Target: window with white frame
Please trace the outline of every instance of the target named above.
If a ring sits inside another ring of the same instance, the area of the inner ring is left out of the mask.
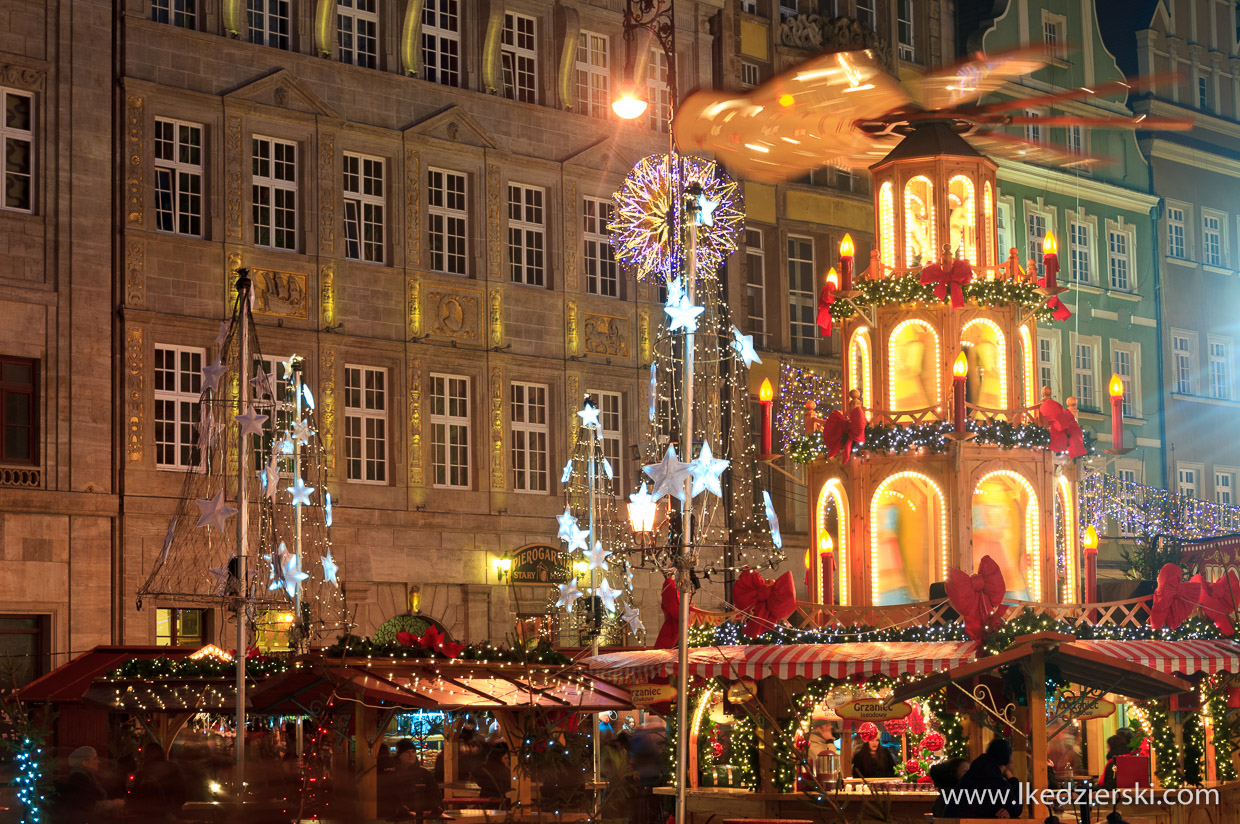
[[[203,181],[202,128],[199,124],[156,118],[154,124],[154,167],[156,228],[160,231],[192,236],[202,236]]]
[[[501,57],[503,77],[504,97],[529,103],[537,103],[537,62],[536,39],[537,23],[535,17],[506,11],[504,26],[501,37]]]
[[[387,369],[347,364],[344,369],[345,405],[345,451],[346,477],[348,481],[372,484],[387,484]]]
[[[252,210],[254,241],[256,246],[294,251],[298,242],[296,233],[298,196],[296,143],[256,136],[252,140]]]
[[[1198,497],[1200,488],[1199,484],[1201,471],[1200,467],[1193,465],[1186,465],[1182,463],[1177,463],[1177,490],[1179,494],[1195,498]]]
[[[614,205],[610,199],[586,197],[583,201],[583,255],[587,292],[591,294],[609,297],[619,297],[619,271],[609,240],[609,225],[613,216]]]
[[[791,350],[795,354],[817,355],[817,341],[814,250],[812,238],[789,235],[787,241],[787,264]]]
[[[781,21],[797,16],[799,13],[798,0],[780,0],[780,15]]]
[[[863,26],[871,31],[875,31],[877,18],[876,11],[876,0],[857,0],[856,5],[856,18]]]
[[[1044,331],[1038,333],[1037,346],[1037,360],[1039,385],[1037,396],[1040,401],[1042,388],[1047,387],[1051,388],[1053,396],[1058,397],[1060,393],[1060,368],[1059,337],[1052,332]]]
[[[653,131],[668,132],[672,115],[671,108],[669,65],[666,53],[660,48],[651,48],[646,72],[648,109],[648,125]]]
[[[612,494],[621,494],[623,432],[622,395],[616,392],[593,390],[587,390],[586,397],[598,407],[600,424],[598,432],[604,456],[611,465],[613,474],[610,484]]]
[[[247,20],[248,38],[250,42],[286,50],[290,49],[290,0],[247,0]]]
[[[198,348],[156,344],[154,350],[154,382],[155,463],[158,469],[183,469],[197,466],[199,462],[198,447],[200,414],[201,374],[205,350]]]
[[[1112,372],[1120,378],[1123,389],[1122,414],[1124,418],[1137,418],[1141,417],[1140,404],[1139,358],[1140,354],[1139,347],[1134,344],[1120,343],[1113,341],[1111,345],[1112,351]]]
[[[1047,56],[1056,59],[1064,59],[1065,55],[1066,35],[1066,19],[1059,15],[1049,14],[1043,10],[1042,19],[1043,39]]]
[[[1203,213],[1202,224],[1203,262],[1208,266],[1220,267],[1224,266],[1224,253],[1223,222],[1219,215],[1211,213]]]
[[[1235,472],[1231,470],[1224,470],[1216,468],[1214,472],[1214,498],[1216,503],[1224,505],[1231,505],[1236,502],[1235,491]]]
[[[461,87],[461,35],[460,0],[424,0],[422,15],[421,36],[422,61],[421,66],[424,79],[438,84],[455,87]]]
[[[1092,281],[1091,268],[1091,228],[1088,223],[1073,219],[1069,224],[1069,277],[1073,282],[1082,283],[1088,283]]]
[[[1035,261],[1040,272],[1043,262],[1043,244],[1049,228],[1049,220],[1046,214],[1027,209],[1026,220],[1026,228],[1028,253],[1027,258]]]
[[[549,492],[549,463],[548,386],[539,384],[513,382],[510,386],[510,412],[512,485],[513,491],[528,492]]]
[[[1077,400],[1079,409],[1094,411],[1099,409],[1098,401],[1097,378],[1098,347],[1096,343],[1085,341],[1076,341],[1073,346],[1073,362],[1074,394]]]
[[[336,13],[338,49],[338,58],[341,62],[368,68],[376,68],[378,61],[378,27],[377,0],[337,0]]]
[[[898,56],[900,60],[916,61],[914,28],[914,5],[913,0],[897,0],[897,28]]]
[[[758,14],[758,5],[756,0],[741,0],[740,5],[741,11],[748,14]]]
[[[432,373],[430,377],[430,417],[433,486],[443,488],[469,488],[471,482],[470,465],[470,440],[471,418],[469,378],[464,376]]]
[[[171,24],[182,28],[197,29],[198,0],[152,0],[152,20],[159,23]]]
[[[760,70],[758,65],[753,63],[743,61],[741,64],[741,87],[747,89],[756,87],[760,82]]]
[[[1211,99],[1208,80],[1203,76],[1197,77],[1197,96],[1198,108],[1205,110],[1211,110],[1210,103]]]
[[[534,286],[545,286],[545,256],[544,193],[542,188],[510,183],[508,187],[508,245],[510,276],[511,282]]]
[[[467,275],[467,237],[468,221],[467,198],[467,183],[465,174],[430,167],[428,171],[428,248],[430,255],[430,268],[435,271],[458,275]]]
[[[1119,291],[1133,291],[1134,287],[1131,268],[1130,236],[1127,232],[1112,228],[1108,228],[1108,259],[1109,285],[1111,289]]]
[[[998,249],[997,259],[1002,262],[1009,257],[1010,250],[1016,246],[1012,221],[1013,203],[1000,200],[996,209],[996,230]]]
[[[749,332],[754,338],[755,345],[763,346],[766,342],[766,292],[765,281],[766,273],[764,239],[764,234],[761,229],[746,228],[744,233],[746,262],[746,292]]]
[[[1176,206],[1168,206],[1166,213],[1168,238],[1168,253],[1170,257],[1181,259],[1187,259],[1186,228],[1186,217],[1184,208]]]
[[[26,212],[33,211],[33,96],[28,93],[0,87],[0,96],[4,105],[4,117],[0,124],[0,138],[3,142],[4,150],[0,155],[0,166],[4,179],[4,192],[3,209]]]
[[[576,86],[578,111],[583,114],[598,118],[608,118],[610,109],[610,43],[609,36],[588,31],[581,31],[578,36],[576,60]]]
[[[343,158],[344,222],[345,257],[349,259],[378,263],[385,262],[385,218],[384,159],[351,153],[345,153]]]
[[[1233,396],[1231,361],[1231,352],[1232,344],[1229,338],[1210,336],[1208,340],[1209,373],[1210,385],[1210,396],[1217,399],[1230,400]]]
[[[1195,366],[1195,357],[1196,335],[1191,333],[1173,332],[1172,340],[1173,379],[1175,383],[1175,390],[1178,394],[1187,395],[1194,394],[1196,373]]]
[[[1085,144],[1085,132],[1082,126],[1068,126],[1065,130],[1065,136],[1066,146],[1069,153],[1075,155],[1083,155],[1086,153]]]

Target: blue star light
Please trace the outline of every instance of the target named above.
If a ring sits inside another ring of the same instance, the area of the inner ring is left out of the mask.
[[[583,594],[578,590],[575,579],[560,586],[560,594],[555,606],[561,606],[571,610],[576,602]]]
[[[570,479],[572,471],[572,459],[570,458],[566,463],[563,469],[560,483],[568,483]]]
[[[769,491],[763,490],[763,499],[765,511],[770,529],[773,543],[777,549],[782,549],[782,537],[780,532],[779,523]]]
[[[697,224],[714,227],[714,212],[721,202],[720,198],[713,199],[709,198],[703,193],[697,197],[698,210],[697,219]]]
[[[314,410],[315,408],[315,402],[313,394],[310,388],[307,384],[302,384],[302,397],[309,409]]]
[[[722,498],[721,482],[720,475],[730,465],[728,460],[714,458],[709,443],[704,442],[697,459],[689,464],[689,472],[692,477],[692,481],[690,494],[694,497],[704,491],[709,491],[718,497]]]
[[[685,496],[685,481],[690,475],[689,468],[690,464],[679,460],[674,447],[669,446],[662,461],[657,464],[645,466],[642,471],[655,482],[654,499],[658,500],[667,495],[673,495],[683,501]]]
[[[649,398],[649,407],[648,414],[650,422],[654,422],[656,416],[657,400],[657,384],[656,380],[657,374],[657,364],[653,361],[650,365]]]
[[[301,570],[299,560],[295,554],[286,553],[282,556],[283,576],[283,585],[288,597],[295,597],[301,582],[307,579],[309,575]]]
[[[292,486],[286,488],[286,490],[292,497],[291,504],[295,506],[310,506],[310,495],[315,491],[315,487],[307,486],[302,478],[298,477]]]
[[[333,520],[332,498],[330,492],[326,492],[325,497],[324,514],[326,527],[331,527]]]
[[[751,366],[755,363],[762,363],[761,359],[755,351],[753,339],[753,335],[744,335],[739,328],[733,326],[733,339],[732,347],[737,354],[744,362],[747,367]]]
[[[617,590],[612,588],[604,577],[594,593],[602,602],[608,612],[615,612],[615,600],[622,594],[622,590]]]
[[[567,540],[569,544],[568,549],[570,553],[577,549],[584,551],[588,550],[588,545],[589,531],[578,528],[574,525]]]
[[[569,540],[571,537],[571,530],[577,527],[577,522],[567,505],[564,511],[557,519],[559,526],[558,537],[562,540]]]
[[[599,419],[600,409],[588,400],[577,414],[581,419],[583,428],[593,428],[597,429],[600,425]]]
[[[687,295],[682,293],[674,304],[670,299],[665,308],[665,312],[669,317],[669,331],[675,331],[679,329],[684,329],[690,333],[697,331],[697,319],[705,311],[705,307],[692,304]]]
[[[322,559],[322,563],[324,572],[324,579],[338,586],[337,574],[338,566],[331,557],[330,548]]]
[[[588,555],[589,569],[597,569],[605,571],[608,569],[607,558],[608,553],[604,549],[600,541],[596,541],[593,549]]]

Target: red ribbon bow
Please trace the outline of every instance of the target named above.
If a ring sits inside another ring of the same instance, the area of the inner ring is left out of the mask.
[[[399,643],[406,646],[412,646],[416,643],[420,648],[441,653],[449,658],[457,658],[463,650],[465,645],[447,641],[445,635],[434,626],[430,625],[420,637],[408,632],[398,632],[396,637]]]
[[[1200,574],[1194,576],[1189,582],[1198,582],[1202,584],[1200,603],[1203,610],[1214,622],[1216,626],[1223,635],[1230,636],[1234,635],[1233,617],[1237,609],[1237,603],[1240,599],[1240,577],[1233,568],[1227,575],[1215,582],[1206,582]]]
[[[1048,309],[1052,310],[1054,319],[1062,322],[1071,318],[1072,313],[1058,296],[1051,296],[1047,301],[1046,305]],[[1040,277],[1037,281],[1038,287],[1046,287],[1046,277]]]
[[[661,649],[670,649],[677,646],[679,634],[679,613],[680,595],[673,578],[667,577],[663,584],[661,594],[661,608],[664,616],[664,620],[656,639],[654,648]]]
[[[960,569],[954,568],[950,569],[945,587],[950,605],[963,617],[966,631],[971,638],[981,641],[995,628],[1005,609],[1002,603],[1006,590],[1004,578],[998,565],[990,555],[985,555],[978,564],[978,572],[972,575]]]
[[[854,443],[865,444],[865,430],[867,422],[864,412],[860,406],[854,406],[847,417],[838,410],[833,410],[824,422],[822,431],[824,444],[828,450],[828,459],[833,458],[842,451],[841,463],[847,464],[850,460]]]
[[[1182,569],[1178,565],[1168,563],[1159,571],[1157,587],[1151,611],[1151,626],[1156,629],[1167,627],[1174,629],[1180,626],[1190,615],[1202,599],[1203,583],[1199,580],[1184,581]]]
[[[830,284],[822,286],[819,296],[816,321],[822,336],[828,337],[832,334],[833,322],[829,309],[834,302],[836,288]]]
[[[744,633],[751,638],[758,637],[789,617],[796,608],[795,582],[791,572],[787,572],[772,581],[767,581],[757,571],[745,570],[733,584],[733,603],[736,609],[750,616],[743,628]]]
[[[1053,399],[1046,399],[1041,402],[1039,409],[1041,414],[1047,421],[1050,437],[1050,449],[1055,452],[1068,452],[1070,458],[1074,459],[1085,455],[1087,451],[1083,439],[1083,430],[1074,415]]]
[[[924,285],[935,284],[934,293],[940,301],[945,300],[950,290],[952,308],[960,308],[964,302],[962,287],[972,282],[973,276],[973,270],[968,261],[957,259],[953,263],[949,271],[939,262],[934,262],[922,268],[919,282]]]

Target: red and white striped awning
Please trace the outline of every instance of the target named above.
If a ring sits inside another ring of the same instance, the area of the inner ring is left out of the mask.
[[[1100,640],[1081,640],[1073,643],[1077,646],[1143,665],[1167,674],[1181,673],[1185,675],[1225,673],[1240,674],[1240,646],[1229,640],[1193,640],[1171,641],[1142,640],[1122,641]]]
[[[808,644],[705,647],[689,649],[689,675],[707,678],[719,677],[731,680],[746,678],[757,680],[770,676],[783,679],[796,677],[840,679],[857,675],[921,675],[975,661],[976,642],[889,642],[883,643]],[[677,651],[673,650],[643,650],[603,654],[582,660],[594,675],[617,684],[633,684],[673,675],[676,669]]]

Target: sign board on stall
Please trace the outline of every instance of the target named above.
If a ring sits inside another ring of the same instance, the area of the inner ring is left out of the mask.
[[[841,719],[864,721],[882,721],[905,718],[911,714],[913,708],[906,702],[901,702],[888,706],[882,699],[869,697],[855,699],[842,703],[834,709]]]
[[[659,703],[668,702],[674,700],[677,694],[677,689],[673,686],[666,684],[653,684],[647,683],[628,686],[628,691],[633,702],[637,706],[648,706]]]
[[[1111,701],[1104,699],[1099,699],[1097,703],[1080,714],[1076,716],[1077,720],[1086,720],[1104,718],[1110,717],[1116,710],[1116,705]]]
[[[727,697],[728,701],[734,704],[743,704],[756,698],[757,696],[757,685],[753,680],[747,679],[743,679],[731,684],[727,689]]]
[[[509,575],[512,584],[557,584],[567,582],[570,576],[570,566],[567,556],[557,547],[540,544],[531,544],[519,548],[511,553],[512,566]]]

